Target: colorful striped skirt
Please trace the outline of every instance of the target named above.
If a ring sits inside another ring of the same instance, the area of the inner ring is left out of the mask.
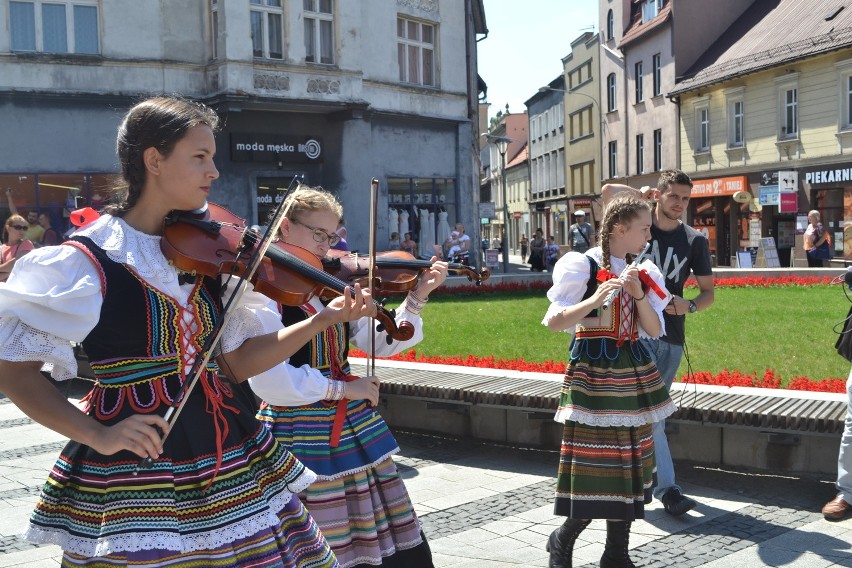
[[[342,568],[347,568],[361,564],[376,565],[400,551],[411,549],[421,544],[420,526],[406,489],[391,458],[362,471],[327,480],[318,480],[300,495],[335,554]],[[410,567],[431,565],[431,557],[427,556],[428,564],[406,563]]]
[[[58,544],[66,552],[65,565],[98,567],[127,566],[194,568],[201,566],[330,567],[338,565],[322,535],[296,495],[316,478],[254,418],[253,413],[230,396],[228,387],[209,377],[200,380],[212,382],[190,393],[164,444],[164,453],[148,468],[136,469],[140,459],[127,450],[107,457],[78,442],[69,442],[54,466],[32,516],[26,537],[32,542]],[[127,397],[138,395],[149,383],[106,392],[94,387],[89,413],[110,425],[136,413]],[[222,392],[217,422],[208,410],[209,399]]]
[[[653,474],[655,467],[651,424],[638,427],[597,427],[568,422],[564,425],[558,473],[555,506],[555,514],[578,519],[605,519],[630,521],[644,518],[644,504],[651,503]]]
[[[607,338],[587,339],[580,336],[571,345],[571,359],[565,376],[556,420],[564,423],[557,483],[555,514],[581,519],[619,519],[629,521],[644,518],[644,504],[650,502],[655,464],[652,431],[652,424],[669,416],[676,409],[653,361],[639,342],[629,342],[619,347],[614,340]]]
[[[146,568],[162,567],[189,568],[237,568],[241,567],[264,568],[316,568],[336,566],[332,552],[323,540],[318,528],[297,497],[293,496],[285,508],[277,513],[278,521],[269,531],[258,532],[203,551],[181,552],[157,549],[118,553],[96,558],[88,558],[66,552],[61,563],[63,568],[116,568],[123,567]]]
[[[432,566],[431,555],[421,536],[419,524],[406,488],[391,457],[399,448],[381,416],[361,400],[349,402],[339,445],[333,448],[328,444],[336,407],[333,403],[322,402],[302,407],[262,406],[258,417],[265,422],[279,441],[289,448],[292,453],[317,473],[318,480],[299,495],[316,521],[343,568],[364,564],[378,565],[404,555],[406,567]]]

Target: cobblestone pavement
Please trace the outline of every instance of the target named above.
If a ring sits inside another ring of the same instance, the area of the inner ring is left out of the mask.
[[[729,469],[678,464],[677,471],[687,493],[700,501],[697,508],[680,519],[667,515],[656,501],[646,511],[646,520],[634,523],[630,541],[632,559],[639,567],[702,566],[713,568],[772,566],[819,568],[838,566],[852,567],[852,518],[838,523],[826,522],[818,512],[822,504],[833,496],[833,480],[791,475],[762,475]],[[557,451],[524,449],[408,432],[396,432],[402,451],[395,457],[430,541],[436,567],[501,566],[546,567],[545,538],[562,520],[552,514],[552,498],[557,460]],[[31,511],[41,485],[64,442],[63,438],[31,421],[6,399],[0,396],[0,562],[0,567],[58,567],[61,553],[57,546],[30,545],[19,536]],[[605,537],[605,522],[595,520],[580,538],[575,549],[574,567],[597,567]]]

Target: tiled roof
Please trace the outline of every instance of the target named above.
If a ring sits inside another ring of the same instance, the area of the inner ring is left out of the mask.
[[[772,1],[757,1],[707,50],[676,84],[670,95],[676,95],[772,67],[843,48],[852,45],[852,2],[845,0],[841,4],[836,0],[776,0]]]
[[[669,21],[671,14],[671,3],[669,2],[660,10],[657,16],[648,21],[643,23],[641,19],[641,5],[633,5],[634,14],[633,18],[638,21],[633,22],[621,39],[618,45],[618,49],[624,47],[641,36],[649,32],[662,26]],[[638,10],[638,18],[636,18],[636,10]]]
[[[529,146],[525,143],[523,147],[519,153],[505,166],[507,170],[515,166],[523,163],[527,161],[529,156],[529,151],[528,153]]]

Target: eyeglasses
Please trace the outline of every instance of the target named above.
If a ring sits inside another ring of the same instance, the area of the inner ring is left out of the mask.
[[[330,234],[322,229],[308,225],[296,219],[291,219],[291,222],[298,224],[312,231],[315,242],[320,243],[327,241],[332,248],[341,241],[341,237],[335,233]]]
[[[17,225],[13,224],[14,225],[9,225],[10,228],[13,228],[20,231],[26,231],[28,228],[28,226]]]

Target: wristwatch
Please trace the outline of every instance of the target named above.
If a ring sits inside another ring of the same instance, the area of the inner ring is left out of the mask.
[[[689,304],[688,311],[691,315],[691,313],[696,313],[698,310],[697,305],[694,300],[689,300]]]

